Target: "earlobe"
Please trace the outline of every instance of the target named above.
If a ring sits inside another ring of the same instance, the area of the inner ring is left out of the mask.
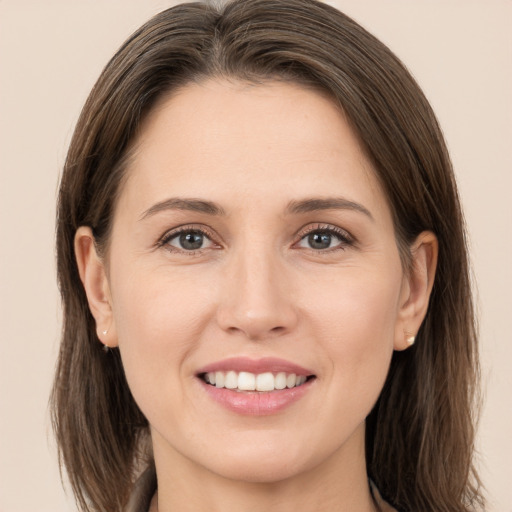
[[[416,335],[426,315],[433,286],[436,271],[438,254],[438,244],[437,237],[431,231],[425,231],[418,236],[411,247],[411,262],[410,269],[404,277],[398,320],[396,328],[394,350],[403,350],[414,344]]]
[[[90,310],[96,322],[96,329],[98,338],[106,347],[112,347],[117,345],[111,300],[110,289],[104,264],[97,252],[93,234],[91,228],[82,225],[76,232],[74,241],[75,255],[80,277],[85,290]]]

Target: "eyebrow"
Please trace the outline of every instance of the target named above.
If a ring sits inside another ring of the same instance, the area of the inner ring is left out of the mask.
[[[225,215],[224,211],[221,207],[210,201],[198,199],[173,197],[162,201],[155,204],[148,209],[141,215],[139,221],[163,211],[170,210],[180,210],[191,211],[213,215]]]
[[[289,203],[286,209],[286,212],[292,214],[298,214],[314,212],[325,210],[349,210],[358,212],[363,214],[373,221],[375,220],[370,211],[359,203],[340,197],[331,197],[329,198],[309,198],[298,201],[294,200]]]
[[[340,209],[356,211],[364,214],[372,220],[375,220],[369,210],[359,203],[338,197],[332,198],[311,198],[300,200],[293,200],[288,203],[286,210],[286,214],[300,214],[333,209]],[[218,205],[210,201],[199,199],[174,197],[159,202],[149,208],[141,215],[139,221],[163,211],[170,210],[179,210],[192,211],[211,215],[220,216],[225,215],[225,211]]]

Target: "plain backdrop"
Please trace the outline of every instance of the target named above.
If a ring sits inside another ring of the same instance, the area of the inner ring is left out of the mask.
[[[54,243],[55,198],[60,171],[75,122],[85,98],[104,65],[127,36],[153,14],[177,2],[159,0],[0,0],[0,441],[0,512],[60,512],[77,510],[62,489],[49,423],[47,405],[60,332],[60,306],[55,280]],[[510,329],[512,314],[512,175],[512,0],[334,0],[329,2],[346,12],[390,46],[412,71],[434,107],[445,133],[458,178],[468,225],[481,320],[481,345],[485,402],[478,436],[479,466],[490,497],[490,512],[512,512],[510,484],[512,452],[512,351]]]

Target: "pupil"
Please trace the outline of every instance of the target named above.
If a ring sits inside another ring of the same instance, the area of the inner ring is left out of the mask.
[[[188,233],[184,233],[180,235],[180,242],[181,246],[185,249],[190,250],[200,249],[203,243],[203,234],[196,232],[190,232]]]
[[[331,241],[331,235],[327,233],[313,233],[308,236],[308,241],[311,247],[315,249],[325,249],[330,247]]]

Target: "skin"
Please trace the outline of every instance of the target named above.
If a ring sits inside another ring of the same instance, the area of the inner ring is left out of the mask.
[[[322,94],[288,83],[270,82],[260,85],[212,80],[187,86],[163,99],[144,122],[115,212],[112,236],[105,261],[96,255],[90,228],[79,228],[75,240],[78,265],[102,343],[119,347],[131,392],[150,423],[159,487],[153,506],[162,512],[206,510],[211,511],[374,510],[368,487],[364,454],[365,419],[378,397],[386,377],[393,351],[407,349],[406,337],[417,332],[426,312],[436,266],[437,244],[433,234],[422,233],[411,248],[414,269],[406,275],[402,269],[389,207],[370,164],[342,113]],[[266,416],[247,416],[227,410],[208,397],[195,373],[204,365],[233,356],[282,358],[312,370],[316,377],[305,396],[279,413]],[[172,197],[209,200],[223,210],[224,215],[154,206]],[[290,211],[291,202],[336,197],[362,206],[358,209],[341,207],[302,212]],[[160,241],[179,226],[206,232],[200,250],[186,250],[177,237]],[[310,233],[327,234],[328,247],[311,247]]]

